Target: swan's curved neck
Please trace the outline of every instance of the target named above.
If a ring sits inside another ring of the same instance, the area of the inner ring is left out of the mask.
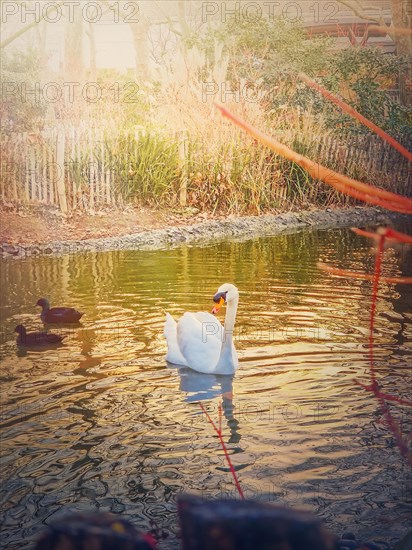
[[[228,302],[226,314],[225,318],[223,339],[222,348],[226,345],[231,345],[233,338],[233,334],[238,305],[238,297],[236,297],[229,302]]]
[[[234,352],[233,339],[234,328],[238,304],[238,296],[237,296],[229,302],[228,301],[227,307],[222,338],[223,338],[220,355],[216,368],[221,374],[233,374],[237,366],[237,359],[236,352]]]

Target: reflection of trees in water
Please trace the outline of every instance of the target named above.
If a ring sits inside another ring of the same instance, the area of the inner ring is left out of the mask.
[[[412,326],[412,289],[411,285],[399,284],[395,287],[398,294],[397,298],[393,300],[393,308],[395,312],[399,314],[400,318],[399,322],[400,326],[398,331],[395,337],[398,345],[401,346],[409,339],[405,334]],[[399,276],[411,276],[412,272],[412,250],[411,246],[404,245],[401,250],[399,265]]]
[[[346,230],[308,231],[293,234],[258,238],[236,242],[223,241],[207,246],[184,246],[168,250],[154,251],[139,251],[115,250],[110,252],[69,254],[59,257],[31,257],[19,262],[5,262],[2,271],[2,287],[9,290],[3,294],[4,320],[16,314],[22,314],[33,320],[32,325],[38,322],[39,311],[34,305],[40,296],[48,297],[53,305],[65,305],[86,309],[85,326],[102,315],[99,305],[118,308],[114,315],[122,338],[126,332],[133,339],[150,349],[160,345],[153,335],[161,332],[159,318],[166,309],[176,316],[187,310],[207,310],[218,284],[227,281],[236,282],[241,290],[241,301],[236,334],[246,334],[248,340],[265,339],[287,329],[289,335],[298,337],[302,321],[287,318],[278,315],[303,304],[305,309],[312,307],[306,297],[313,291],[322,300],[327,300],[327,292],[337,296],[342,280],[330,278],[326,281],[315,265],[320,258],[345,268],[373,272],[373,255],[369,255],[370,243]],[[354,297],[344,308],[365,320],[366,302],[370,288],[370,284],[345,280],[345,286],[352,285],[366,295],[364,301]],[[392,301],[406,319],[406,311],[411,301],[409,288],[396,286],[396,291],[402,295]],[[393,269],[407,273],[411,258],[405,252],[400,261],[397,251],[393,257]],[[316,327],[308,317],[305,328],[316,339]],[[331,331],[335,328],[334,319],[321,320]],[[7,329],[10,333],[16,324],[11,322]],[[399,339],[403,338],[403,327]]]
[[[206,280],[213,292],[223,276],[226,281],[244,279],[244,264],[247,264],[249,282],[264,290],[268,275],[300,284],[309,283],[318,277],[313,268],[318,258],[319,247],[328,241],[328,249],[334,249],[339,257],[348,255],[353,248],[365,248],[364,244],[354,240],[347,232],[310,232],[255,239],[243,242],[222,242],[209,246],[182,247],[166,251],[117,251],[94,253],[79,253],[50,257],[30,257],[20,262],[4,262],[2,278],[15,303],[16,297],[36,299],[43,295],[50,298],[53,305],[62,300],[76,303],[76,296],[93,293],[96,304],[103,297],[122,293],[125,289],[129,290],[130,282],[135,280],[137,293],[149,290],[156,279],[156,297],[166,298],[171,294],[170,282],[176,282],[183,293],[199,285],[199,281]],[[295,264],[298,269],[291,270],[290,266]],[[142,295],[143,303],[148,296]],[[5,306],[9,305],[5,296]]]
[[[2,288],[9,289],[3,295],[2,304],[6,311],[11,311],[15,313],[27,313],[27,309],[34,314],[41,312],[35,304],[40,297],[49,297],[52,306],[65,305],[76,306],[83,297],[92,293],[94,300],[92,300],[93,305],[99,303],[103,295],[112,292],[114,260],[114,253],[106,254],[91,253],[87,254],[67,254],[56,257],[33,257],[13,262],[7,261],[2,264]]]
[[[375,325],[378,329],[384,322],[386,337],[393,338],[397,346],[402,346],[409,338],[404,334],[412,324],[411,314],[412,310],[412,285],[387,283],[380,279],[377,306],[377,314],[375,320]],[[395,248],[388,246],[384,251],[382,262],[382,276],[395,277],[410,277],[412,273],[412,255],[411,247],[407,245],[396,245]],[[370,304],[372,292],[372,282],[355,279],[345,279],[347,285],[351,285],[359,291],[365,299],[356,301],[358,309],[357,319],[363,320],[363,326],[366,327],[370,314]],[[363,271],[369,274],[373,274],[375,269],[375,255],[372,247],[369,254],[365,254],[365,267]]]

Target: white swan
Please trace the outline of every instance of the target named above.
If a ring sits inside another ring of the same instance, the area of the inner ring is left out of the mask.
[[[212,314],[206,312],[186,313],[176,322],[167,312],[164,331],[164,335],[167,341],[168,349],[166,360],[170,363],[189,367],[198,372],[210,374],[233,374],[238,366],[238,358],[233,342],[233,334],[239,296],[238,290],[234,285],[225,283],[219,288],[213,299],[215,303],[212,313],[216,313],[225,302],[227,307],[224,327]]]

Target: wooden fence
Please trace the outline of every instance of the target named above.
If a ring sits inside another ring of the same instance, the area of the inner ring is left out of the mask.
[[[329,137],[318,142],[315,154],[315,160],[324,165],[341,173],[401,194],[408,194],[411,190],[411,166],[408,160],[404,157],[389,144],[377,136],[359,136],[351,138],[347,143]],[[410,143],[405,145],[410,149]]]
[[[132,132],[122,132],[108,139],[102,130],[83,127],[65,127],[61,126],[36,134],[15,134],[2,140],[1,148],[0,201],[17,203],[42,203],[56,206],[64,213],[77,209],[92,210],[112,205],[122,205],[128,198],[119,180],[122,176],[119,170],[120,164],[127,169],[128,162],[145,132],[141,127]],[[311,139],[310,143],[301,142],[300,152],[339,172],[371,182],[404,194],[411,188],[410,164],[399,153],[377,137],[361,136],[344,143],[327,136]],[[175,141],[178,154],[178,164],[181,174],[180,192],[176,198],[183,206],[186,202],[186,190],[187,182],[185,167],[187,152],[187,136],[181,131],[168,137]],[[116,156],[116,141],[121,139],[123,146]]]
[[[0,196],[3,201],[52,204],[59,207],[63,213],[77,208],[93,210],[102,206],[122,203],[122,194],[116,185],[116,172],[112,157],[105,146],[106,142],[103,131],[72,127],[57,127],[38,134],[16,134],[1,142],[1,163]],[[130,141],[138,142],[139,134],[129,137]]]

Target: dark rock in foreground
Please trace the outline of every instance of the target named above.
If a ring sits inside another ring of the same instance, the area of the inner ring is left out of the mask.
[[[212,501],[206,501],[200,498],[188,495],[184,495],[179,498],[178,506],[182,532],[183,550],[332,550],[336,549],[336,537],[327,531],[319,520],[311,514],[268,504],[234,500]]]

